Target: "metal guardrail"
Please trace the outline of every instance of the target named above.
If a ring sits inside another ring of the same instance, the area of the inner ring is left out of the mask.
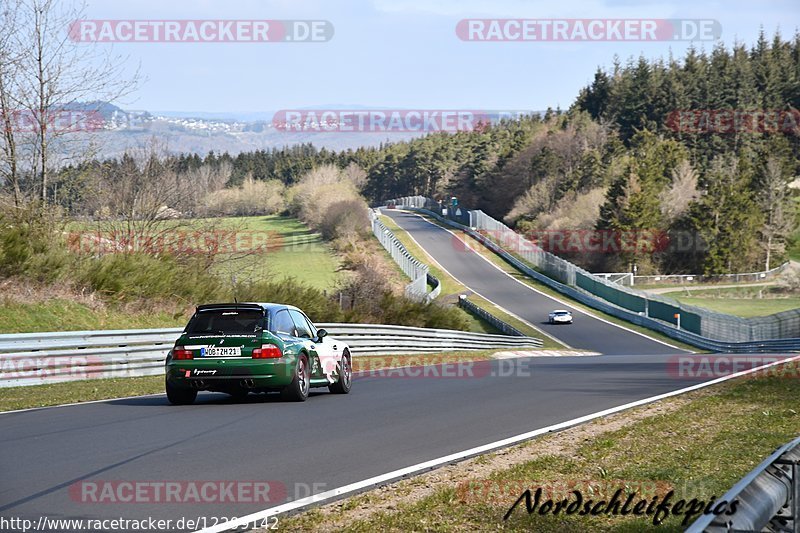
[[[634,313],[640,313],[659,321],[677,326],[679,319],[682,323],[681,328],[706,338],[729,343],[767,341],[774,339],[791,339],[800,338],[800,309],[789,310],[763,317],[744,318],[716,312],[703,308],[682,303],[668,297],[656,295],[613,283],[602,277],[586,271],[564,259],[546,251],[480,210],[448,212],[446,217],[440,217],[439,212],[445,213],[436,202],[421,196],[413,196],[389,200],[397,206],[420,209],[450,223],[487,233],[505,250],[512,250],[529,264],[552,280],[580,290],[606,302]]]
[[[749,531],[779,531],[800,533],[800,438],[796,438],[778,449],[722,496],[717,502],[731,502],[738,500],[736,512],[731,515],[724,514],[717,516],[710,514],[704,515],[697,520],[687,529],[687,533]]]
[[[184,328],[165,328],[161,329],[29,333],[0,335],[0,388],[92,379],[157,375],[163,373],[164,359]],[[480,350],[509,347],[513,348],[542,347],[542,340],[526,337],[495,335],[439,329],[367,324],[319,323],[318,327],[327,329],[330,334],[348,343],[354,356],[440,352],[452,350]]]
[[[409,210],[422,213],[467,233],[522,272],[555,290],[587,306],[632,323],[661,333],[679,341],[707,350],[716,352],[747,353],[800,352],[800,338],[794,338],[741,342],[726,342],[708,338],[676,327],[671,324],[616,306],[573,287],[559,282],[535,270],[505,250],[492,240],[471,228],[443,217],[427,209],[410,206],[403,206]]]
[[[489,323],[499,331],[506,335],[517,336],[524,336],[524,334],[509,324],[468,300],[466,295],[459,295],[459,306]]]
[[[441,286],[437,278],[429,274],[429,267],[413,257],[395,235],[378,218],[379,212],[371,210],[370,216],[373,234],[388,252],[401,269],[412,281],[407,286],[405,292],[407,297],[428,303],[434,299],[440,294]],[[435,288],[428,294],[427,290],[428,283]]]

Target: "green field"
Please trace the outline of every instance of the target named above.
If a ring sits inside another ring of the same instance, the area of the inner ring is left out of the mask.
[[[188,235],[220,235],[241,250],[236,257],[229,253],[219,253],[213,271],[225,279],[241,282],[290,277],[316,288],[329,291],[335,288],[340,277],[340,259],[319,235],[294,218],[275,216],[235,217],[166,222],[164,226],[171,227]],[[57,295],[29,295],[24,292],[13,297],[0,293],[0,333],[14,333],[18,332],[179,327],[185,324],[192,306],[189,302],[141,302],[137,305],[129,305],[113,302],[76,298],[67,291]],[[72,222],[64,229],[71,234],[72,249],[92,250],[90,239],[95,235],[103,236],[115,234],[101,223]],[[266,250],[249,253],[245,251],[259,244],[266,244]],[[194,243],[202,241],[194,236]],[[148,249],[158,249],[157,245]]]
[[[800,294],[795,293],[791,294],[783,293],[776,288],[743,287],[741,288],[715,289],[670,292],[663,295],[689,305],[693,305],[714,311],[744,317],[753,317],[764,316],[789,310],[800,308]]]
[[[313,232],[301,222],[293,218],[273,215],[269,216],[228,218],[217,219],[224,228],[230,227],[245,233],[249,232],[267,239],[269,249],[263,254],[256,254],[220,264],[215,271],[226,278],[236,276],[240,279],[266,279],[270,277],[294,277],[307,284],[323,290],[333,289],[340,276],[340,260],[319,234]]]
[[[214,267],[214,271],[227,280],[234,278],[238,281],[261,280],[273,277],[281,278],[290,276],[319,289],[328,290],[334,288],[339,277],[340,260],[318,234],[312,231],[300,221],[294,218],[271,215],[251,217],[230,217],[168,221],[164,222],[164,227],[174,227],[176,232],[184,232],[189,242],[196,243],[202,241],[195,235],[222,235],[220,250],[236,249],[235,253],[222,252],[217,255],[218,263]],[[98,231],[101,236],[110,232],[103,223],[75,223],[68,225],[68,231]],[[265,245],[267,250],[251,252],[256,246]]]

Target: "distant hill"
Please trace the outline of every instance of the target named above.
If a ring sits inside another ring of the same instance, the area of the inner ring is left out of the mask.
[[[192,153],[205,154],[211,151],[237,153],[307,143],[334,150],[354,149],[361,146],[377,146],[382,143],[403,141],[422,136],[423,132],[297,132],[277,131],[272,122],[274,111],[248,112],[204,112],[164,111],[158,112],[127,110],[106,102],[88,102],[64,106],[70,109],[82,109],[100,113],[105,122],[103,130],[92,134],[92,141],[99,145],[100,155],[105,158],[121,155],[126,149],[144,146],[155,136],[166,145],[167,150],[174,153]],[[305,110],[338,109],[371,109],[364,106],[339,104],[323,106],[308,106]],[[500,112],[489,112],[492,122],[500,118]]]

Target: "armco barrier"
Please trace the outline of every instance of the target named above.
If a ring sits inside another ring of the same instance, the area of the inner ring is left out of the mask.
[[[89,331],[6,334],[0,335],[0,387],[22,386],[90,379],[157,375],[163,373],[164,358],[182,331],[182,327],[165,329]],[[362,324],[322,323],[316,326],[326,329],[331,335],[348,343],[354,356],[439,352],[453,350],[482,350],[494,348],[537,348],[542,346],[542,340],[527,337],[495,335],[448,330],[387,325]]]
[[[465,295],[459,295],[459,306],[476,316],[484,320],[506,335],[517,336],[524,336],[524,334],[509,324],[505,322],[473,303],[469,301]]]
[[[722,341],[705,337],[684,329],[679,329],[671,324],[613,305],[586,292],[559,282],[535,270],[503,249],[492,240],[471,228],[447,219],[427,209],[407,206],[396,200],[397,204],[413,211],[425,214],[465,232],[499,255],[516,268],[529,276],[563,294],[581,303],[610,315],[664,334],[674,339],[709,351],[733,353],[757,353],[800,352],[800,338],[788,338],[756,341],[736,342]]]
[[[480,211],[464,211],[457,217],[442,217],[449,223],[465,225],[467,218],[470,229],[488,233],[504,250],[512,250],[536,269],[548,277],[571,287],[581,287],[578,279],[581,275],[594,281],[587,289],[585,282],[582,290],[629,311],[640,312],[639,298],[646,300],[644,314],[648,315],[650,303],[657,302],[653,307],[666,313],[669,305],[678,309],[681,315],[687,315],[687,328],[704,337],[724,342],[747,342],[796,338],[800,337],[800,309],[789,310],[764,317],[744,318],[715,312],[702,308],[681,303],[669,298],[640,291],[611,282],[603,277],[590,273],[563,259],[544,250],[515,232],[504,224]],[[421,196],[414,196],[391,200],[395,205],[419,209],[441,216],[442,209],[438,203]],[[677,324],[674,312],[669,316],[656,317]]]
[[[438,280],[429,274],[429,268],[411,255],[405,247],[396,237],[378,218],[378,213],[370,210],[370,216],[373,233],[392,258],[412,281],[407,286],[405,292],[407,297],[416,300],[423,301],[427,303],[433,300],[439,295],[441,288]],[[430,293],[426,291],[428,283],[435,287]]]
[[[703,515],[687,529],[687,533],[718,533],[738,531],[777,531],[796,532],[800,531],[800,437],[781,447],[735,485],[715,503],[738,501],[736,512],[730,515],[724,513],[718,516],[711,513]]]

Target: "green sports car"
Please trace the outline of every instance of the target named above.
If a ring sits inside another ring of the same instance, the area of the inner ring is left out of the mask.
[[[279,391],[286,400],[306,401],[311,387],[327,387],[333,393],[345,394],[350,391],[352,379],[351,352],[346,343],[328,336],[324,329],[317,329],[301,310],[289,305],[265,303],[204,304],[199,306],[183,332],[167,356],[165,385],[167,397],[172,404],[192,404],[196,398],[198,391],[216,391],[243,398],[250,392],[264,392]]]

